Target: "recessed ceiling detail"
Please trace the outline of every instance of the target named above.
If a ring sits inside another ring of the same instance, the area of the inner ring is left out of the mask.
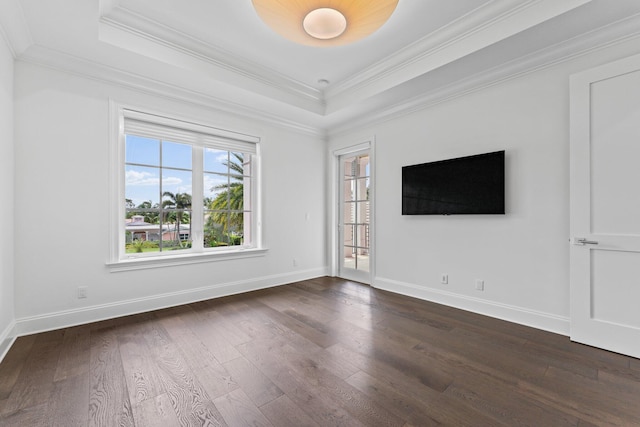
[[[376,31],[390,18],[397,6],[399,0],[310,0],[290,2],[284,2],[276,0],[252,0],[255,10],[263,21],[277,33],[290,40],[304,45],[317,46],[332,46],[348,44],[366,37]]]
[[[327,49],[287,41],[265,25],[253,4],[258,1],[164,0],[149,8],[149,0],[98,0],[99,21],[95,19],[95,2],[68,0],[64,2],[36,2],[29,0],[0,0],[0,26],[17,59],[79,74],[186,101],[277,124],[306,133],[325,130],[332,135],[388,117],[417,109],[489,81],[570,57],[586,50],[639,38],[640,6],[639,0],[616,0],[614,8],[609,0],[400,0],[386,23],[359,42]],[[318,43],[328,41],[306,34],[302,20],[317,8],[334,8],[341,0],[314,0],[312,7],[299,13],[298,31]],[[350,30],[349,13],[343,13],[346,28],[331,40],[342,40]],[[291,5],[311,0],[277,0]]]

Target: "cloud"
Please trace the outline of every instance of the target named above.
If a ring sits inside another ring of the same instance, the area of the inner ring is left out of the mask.
[[[222,190],[211,191],[211,189],[218,185],[225,184],[228,182],[226,176],[222,176],[207,174],[205,174],[204,179],[204,190],[205,196],[210,196],[218,193]]]
[[[132,170],[127,170],[125,173],[125,181],[127,186],[155,186],[159,185],[159,178],[157,175],[147,172]],[[163,186],[178,185],[182,184],[183,181],[177,177],[167,177],[163,179]]]

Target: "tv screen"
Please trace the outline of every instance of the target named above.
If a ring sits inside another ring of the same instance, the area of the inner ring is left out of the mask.
[[[505,170],[504,166],[505,150],[488,153],[433,162],[402,167],[402,215],[443,215],[466,214],[505,214]]]

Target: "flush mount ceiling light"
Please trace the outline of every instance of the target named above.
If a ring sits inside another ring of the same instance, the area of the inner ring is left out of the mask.
[[[262,20],[276,32],[288,39],[298,43],[314,46],[331,46],[347,44],[363,38],[374,32],[386,22],[396,8],[398,0],[252,0],[255,9]]]

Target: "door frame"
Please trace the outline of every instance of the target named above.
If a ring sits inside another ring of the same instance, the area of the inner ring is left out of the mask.
[[[375,244],[376,240],[375,213],[375,179],[376,175],[375,160],[375,137],[362,138],[360,143],[333,150],[331,153],[332,157],[331,166],[331,185],[330,206],[332,206],[331,213],[331,230],[329,253],[331,275],[335,277],[340,277],[341,258],[341,252],[340,229],[341,219],[340,214],[341,210],[341,192],[342,178],[340,175],[340,157],[344,155],[353,154],[358,152],[368,150],[370,159],[370,186],[369,190],[370,200],[370,215],[369,228],[370,232],[369,271],[368,280],[367,284],[373,285],[375,276],[376,254]]]

